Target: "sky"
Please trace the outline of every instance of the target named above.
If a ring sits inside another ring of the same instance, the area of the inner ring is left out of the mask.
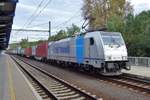
[[[83,4],[83,0],[19,0],[18,4],[17,5],[14,20],[12,28],[15,29],[21,29],[23,28],[28,29],[47,30],[48,30],[49,26],[48,27],[48,22],[51,21],[52,28],[51,33],[53,36],[58,31],[61,29],[65,29],[67,27],[71,26],[72,22],[80,27],[84,21],[81,14],[82,13],[81,9]],[[23,39],[28,38],[30,42],[31,41],[44,40],[48,39],[49,33],[47,32],[17,32],[13,31],[11,32],[10,43],[20,42],[22,38]],[[127,0],[130,1],[134,8],[134,14],[139,14],[141,11],[146,10],[150,10],[150,1],[148,0]],[[39,8],[38,6],[40,4],[41,1],[42,3]],[[44,6],[47,4],[48,4],[46,7]]]

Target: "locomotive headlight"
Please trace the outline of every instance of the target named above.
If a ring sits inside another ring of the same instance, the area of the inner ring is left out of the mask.
[[[127,56],[122,56],[122,60],[127,60]]]
[[[111,56],[106,56],[106,60],[111,60]]]

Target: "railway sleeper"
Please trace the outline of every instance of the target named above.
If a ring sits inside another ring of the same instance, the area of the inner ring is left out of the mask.
[[[71,92],[71,89],[66,89],[68,90],[63,90],[52,92],[57,94],[60,93]]]
[[[60,88],[64,88],[64,86],[53,86],[55,87],[50,87],[50,89],[55,89]]]
[[[60,96],[56,98],[61,99],[68,99],[68,100],[72,98],[79,98],[81,96],[78,94],[74,94],[76,95],[64,96]]]
[[[54,91],[66,90],[69,88],[66,87],[61,88],[52,89],[50,90]]]
[[[57,96],[66,96],[78,94],[74,92],[69,92],[67,93],[55,94]]]

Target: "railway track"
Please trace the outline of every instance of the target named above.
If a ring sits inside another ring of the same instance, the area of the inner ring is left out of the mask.
[[[131,75],[124,74],[118,77],[101,77],[99,78],[105,81],[110,82],[119,86],[126,88],[130,90],[134,90],[133,91],[148,95],[150,96],[150,80],[139,77],[134,77],[134,74],[133,76]]]
[[[127,74],[124,74],[118,77],[105,77],[98,75],[92,75],[88,73],[86,74],[88,75],[99,78],[101,80],[103,80],[107,82],[112,83],[120,87],[123,87],[133,91],[136,92],[144,94],[150,96],[150,79],[148,78],[143,77],[130,74],[131,75]]]
[[[41,97],[46,100],[103,100],[100,98],[96,97],[96,96],[89,93],[84,90],[81,89],[75,86],[74,85],[67,82],[41,69],[39,67],[26,62],[21,59],[16,58],[11,56],[12,58],[17,64],[25,74],[27,77],[31,82]]]
[[[133,80],[142,82],[148,84],[146,83],[150,84],[150,77],[148,77],[137,75],[127,73],[123,73],[122,77],[127,78],[133,79]]]

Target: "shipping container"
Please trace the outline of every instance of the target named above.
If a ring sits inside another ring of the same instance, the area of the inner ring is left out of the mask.
[[[36,46],[32,46],[32,56],[35,56],[36,54]]]
[[[48,53],[48,43],[47,42],[43,42],[43,43],[38,44],[36,48],[36,57],[40,58],[41,59],[45,59],[47,57]]]
[[[21,53],[21,47],[17,47],[16,50],[16,54],[20,55]]]
[[[31,57],[32,55],[32,48],[30,46],[29,48],[25,48],[25,56],[27,57]]]
[[[24,48],[21,48],[21,56],[24,56],[25,55],[25,51]]]

